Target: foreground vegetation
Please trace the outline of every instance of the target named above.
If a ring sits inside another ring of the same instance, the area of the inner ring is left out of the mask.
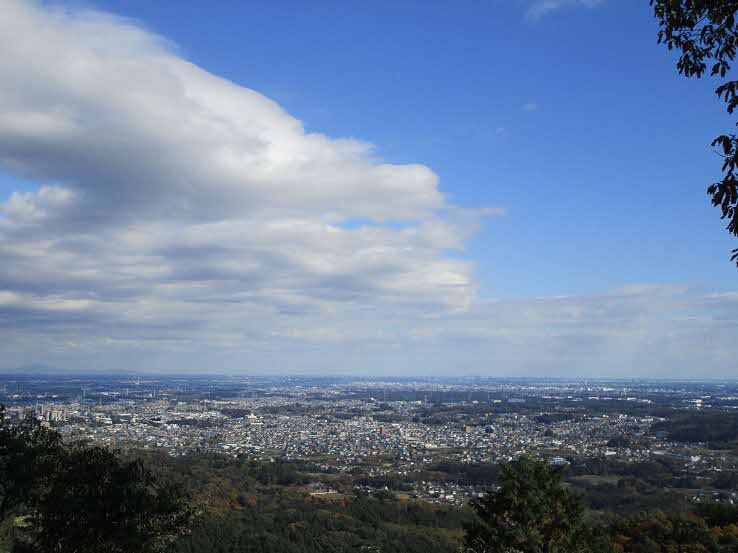
[[[501,467],[448,465],[435,466],[435,476],[485,483],[489,494],[462,508],[429,503],[393,491],[403,483],[387,479],[383,484],[367,477],[316,473],[314,467],[281,462],[267,463],[205,455],[173,458],[161,450],[124,454],[84,443],[63,443],[59,435],[30,417],[17,424],[9,424],[0,408],[0,552],[134,552],[221,553],[232,552],[293,553],[373,551],[387,553],[497,552],[544,553],[722,553],[738,551],[738,508],[721,504],[694,505],[662,489],[677,476],[666,463],[621,463],[598,460],[558,470],[541,461],[524,457]],[[584,473],[589,478],[604,478],[603,483],[580,483]],[[371,484],[372,493],[362,492],[358,482]],[[330,487],[335,493],[316,492]]]
[[[17,424],[9,424],[6,419],[4,407],[0,407],[0,550],[16,553],[45,552],[69,553],[126,552],[158,553],[168,550],[177,537],[185,531],[196,514],[196,510],[176,486],[159,482],[140,460],[124,460],[117,454],[105,448],[81,442],[64,443],[58,433],[40,425],[32,415]]]

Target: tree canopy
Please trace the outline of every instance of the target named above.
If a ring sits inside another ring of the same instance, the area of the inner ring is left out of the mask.
[[[500,477],[499,488],[472,503],[479,518],[467,528],[466,551],[473,553],[581,553],[589,552],[606,553],[610,547],[606,539],[600,539],[584,522],[583,507],[579,499],[562,487],[562,470],[553,468],[545,462],[528,457],[523,457],[502,467]]]
[[[46,552],[71,553],[118,553],[128,552],[159,553],[165,551],[177,536],[185,531],[196,514],[194,509],[175,487],[158,481],[140,460],[123,461],[115,451],[83,442],[64,443],[58,433],[42,426],[31,413],[18,423],[11,424],[0,405],[0,515],[4,535],[0,537],[0,548],[16,553]]]
[[[699,78],[707,74],[722,81],[714,91],[726,103],[728,113],[733,114],[738,105],[738,80],[728,79],[738,45],[738,27],[735,22],[738,9],[738,0],[649,0],[659,24],[658,42],[666,45],[669,50],[678,50],[680,54],[677,64],[678,72],[687,77]],[[733,236],[738,236],[738,177],[736,173],[738,166],[738,138],[735,133],[726,133],[715,138],[711,144],[722,158],[723,178],[709,185],[707,192],[711,197],[712,204],[721,209],[721,218],[727,221],[727,229]],[[731,260],[738,264],[738,247],[732,251]]]

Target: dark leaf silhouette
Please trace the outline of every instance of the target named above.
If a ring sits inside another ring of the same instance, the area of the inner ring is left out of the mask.
[[[4,407],[0,406],[0,519],[13,519],[9,548],[14,553],[29,552],[88,553],[120,553],[129,552],[158,553],[166,551],[175,538],[187,528],[197,512],[174,487],[159,482],[140,460],[123,461],[118,453],[101,446],[90,445],[84,442],[64,443],[57,432],[42,426],[31,414],[17,424],[6,419]]]
[[[687,77],[703,77],[710,63],[710,77],[725,78],[731,69],[738,46],[738,28],[736,24],[736,12],[738,8],[738,0],[649,0],[659,22],[658,43],[665,44],[668,49],[680,51],[677,67],[679,73]],[[724,158],[722,169],[724,178],[706,188],[713,206],[721,208],[721,219],[727,221],[727,231],[738,237],[738,183],[735,172],[738,161],[738,141],[733,134],[718,136],[711,145],[718,148],[718,154]],[[738,81],[732,80],[719,85],[715,91],[718,97],[725,102],[728,113],[732,114],[738,105]],[[733,250],[731,260],[738,264],[738,250]]]

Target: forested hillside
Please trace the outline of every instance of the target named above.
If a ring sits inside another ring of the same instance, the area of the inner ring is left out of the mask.
[[[306,467],[284,463],[261,464],[217,457],[172,458],[164,454],[147,453],[145,462],[161,477],[182,485],[196,503],[205,506],[199,522],[175,544],[175,551],[183,553],[225,552],[304,553],[365,551],[398,552],[457,552],[464,543],[467,527],[479,517],[471,507],[442,506],[408,498],[388,490],[369,495],[357,492],[312,495],[316,482],[335,482],[335,488],[352,489],[347,480],[305,471]],[[583,504],[582,522],[601,543],[612,542],[615,551],[630,553],[673,553],[681,543],[684,552],[732,553],[738,551],[738,508],[719,504],[705,505],[693,504],[655,484],[678,476],[669,473],[669,464],[608,464],[604,462],[578,467],[579,471],[600,472],[623,484],[593,483],[593,474],[585,485],[571,468],[561,473],[570,481],[565,485]],[[498,478],[499,467],[489,467],[486,471],[476,467],[475,476],[481,479]],[[440,467],[454,473],[454,466]]]
[[[182,485],[195,502],[204,506],[204,513],[189,535],[184,536],[177,542],[175,550],[182,553],[227,552],[351,552],[374,548],[386,553],[439,553],[457,550],[463,537],[463,524],[471,520],[471,511],[414,500],[401,500],[391,492],[370,495],[358,492],[335,494],[315,492],[307,483],[316,481],[316,476],[299,471],[295,465],[282,463],[260,464],[214,457],[172,459],[164,455],[151,454],[146,456],[147,464],[160,476]]]

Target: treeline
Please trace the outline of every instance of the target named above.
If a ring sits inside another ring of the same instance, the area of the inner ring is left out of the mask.
[[[628,553],[670,553],[674,552],[695,553],[735,553],[738,549],[738,508],[716,505],[711,509],[698,508],[693,512],[680,514],[659,512],[645,513],[616,521],[611,530],[613,544],[617,551]]]
[[[175,484],[202,509],[202,514],[190,533],[178,539],[172,550],[183,553],[257,552],[270,553],[354,552],[378,546],[383,553],[402,552],[437,553],[454,551],[461,543],[463,523],[472,518],[468,510],[430,504],[425,502],[400,500],[392,493],[370,495],[352,492],[355,480],[345,475],[341,477],[329,475],[317,476],[327,485],[347,492],[345,497],[329,499],[311,495],[307,484],[316,481],[316,476],[309,477],[298,464],[284,462],[260,463],[211,455],[204,455],[173,458],[162,452],[142,452],[144,465],[161,479]]]
[[[656,423],[652,427],[652,432],[663,431],[667,432],[669,439],[679,442],[702,442],[715,449],[729,449],[738,447],[738,413],[734,412],[716,411],[699,412],[689,411],[673,415],[667,420]]]
[[[688,512],[692,506],[692,495],[702,495],[709,498],[722,497],[727,490],[735,489],[738,479],[738,473],[729,471],[697,473],[685,473],[685,460],[663,456],[636,462],[627,462],[616,459],[597,457],[576,461],[569,467],[567,480],[582,499],[588,509],[619,515],[626,515],[643,511],[666,510],[673,512]]]
[[[317,475],[308,476],[292,463],[262,464],[216,457],[173,458],[150,455],[146,465],[156,465],[156,457],[162,461],[161,470],[173,480],[187,482],[188,490],[207,510],[190,535],[181,537],[175,545],[176,551],[184,553],[239,551],[316,553],[324,551],[439,552],[457,552],[465,543],[470,527],[484,519],[485,514],[470,508],[442,507],[421,501],[405,500],[390,492],[382,492],[371,495],[349,492],[353,484],[368,484],[376,489],[384,484],[401,491],[405,483],[391,478],[332,476],[323,481],[346,493],[345,497],[327,499],[309,495],[306,484],[325,477]],[[577,479],[576,466],[559,471],[537,461],[539,474],[557,474],[556,487],[542,485],[528,473],[521,475],[530,490],[537,490],[534,501],[541,501],[539,490],[565,490],[567,500],[580,506],[574,510],[581,530],[581,552],[671,553],[679,550],[674,545],[681,542],[684,552],[723,553],[734,552],[738,535],[738,509],[728,505],[695,505],[650,483],[671,475],[678,467],[665,461],[654,463],[605,463],[598,468],[605,474],[621,473],[616,484],[563,485],[566,479]],[[488,489],[505,488],[505,466],[480,465],[476,467],[450,463],[433,466],[434,470],[450,476],[466,473],[473,480],[482,479],[492,484]],[[526,504],[524,487],[519,483],[514,485],[515,504],[534,513],[537,507]],[[546,520],[545,513],[527,520],[534,535],[536,520]],[[593,461],[589,468],[598,470]],[[538,550],[522,548],[523,552]]]
[[[474,521],[467,526],[464,541],[465,550],[469,553],[493,553],[502,551],[528,553],[552,552],[561,553],[731,553],[738,551],[738,508],[726,505],[697,506],[689,512],[681,513],[657,511],[616,518],[609,522],[599,521],[586,512],[579,497],[563,485],[565,470],[551,467],[544,462],[524,457],[500,467],[499,487],[472,503],[475,513]]]
[[[446,553],[454,550],[460,542],[463,511],[436,508],[418,503],[399,502],[389,496],[385,499],[365,496],[357,496],[341,501],[326,501],[280,489],[245,494],[242,502],[224,514],[205,517],[193,530],[189,536],[182,537],[175,545],[175,551],[183,553],[222,553],[235,551],[269,553],[352,552],[377,548],[384,553]]]

